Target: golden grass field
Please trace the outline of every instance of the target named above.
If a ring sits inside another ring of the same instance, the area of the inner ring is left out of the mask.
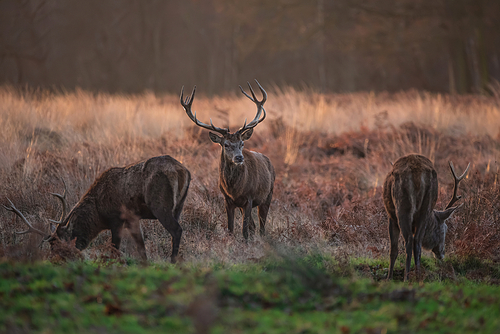
[[[319,250],[335,255],[389,258],[387,219],[381,196],[384,178],[391,168],[391,162],[408,153],[418,153],[428,156],[435,164],[440,184],[437,209],[442,209],[451,196],[452,179],[447,162],[452,159],[459,173],[471,162],[469,174],[460,187],[464,205],[448,222],[447,255],[476,256],[498,260],[500,253],[500,189],[498,180],[500,164],[500,98],[475,95],[453,96],[414,91],[395,93],[320,94],[311,90],[299,91],[290,88],[268,87],[267,119],[256,128],[246,147],[266,154],[274,164],[277,175],[273,200],[268,218],[266,239],[257,238],[246,244],[241,235],[241,215],[236,216],[235,237],[227,233],[223,198],[218,189],[218,167],[220,148],[209,140],[207,131],[195,127],[186,116],[177,95],[121,95],[97,94],[81,90],[56,94],[43,91],[21,91],[2,86],[0,93],[0,204],[7,204],[7,196],[39,229],[47,229],[46,219],[57,217],[60,212],[59,202],[48,193],[63,191],[62,177],[67,184],[69,205],[74,205],[100,173],[110,167],[127,165],[152,156],[167,154],[182,162],[192,172],[192,182],[181,220],[184,231],[180,251],[182,260],[196,262],[217,261],[232,263],[250,261],[265,255],[271,244],[294,247],[301,252]],[[217,127],[229,126],[233,132],[255,116],[256,106],[240,93],[214,97],[203,96],[203,88],[199,86],[193,109],[201,121],[208,122],[211,117]],[[38,248],[40,236],[15,235],[14,231],[25,229],[20,219],[6,210],[0,210],[0,255],[9,258],[49,258],[48,244]],[[141,221],[149,257],[153,261],[169,261],[170,236],[157,221]],[[91,259],[109,244],[109,233],[102,233],[83,254]],[[134,256],[135,245],[131,240],[122,244],[122,252]]]

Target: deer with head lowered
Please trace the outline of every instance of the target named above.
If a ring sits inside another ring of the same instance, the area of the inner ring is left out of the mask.
[[[417,276],[420,280],[420,270],[421,248],[432,250],[436,259],[443,260],[445,253],[445,238],[447,230],[447,226],[445,222],[458,207],[453,205],[462,197],[457,195],[459,183],[466,175],[470,166],[470,162],[462,175],[457,178],[452,161],[448,162],[454,181],[453,195],[444,211],[434,210],[438,194],[438,186],[437,173],[429,159],[421,155],[412,154],[400,158],[394,163],[392,171],[386,177],[383,189],[384,204],[389,217],[389,233],[391,245],[388,279],[392,279],[394,266],[398,253],[398,242],[400,231],[404,237],[406,252],[405,281],[409,279],[410,266],[413,253]]]
[[[221,151],[219,169],[219,187],[225,198],[229,232],[234,233],[234,212],[236,208],[240,208],[244,216],[242,230],[244,238],[248,240],[248,231],[254,234],[255,228],[251,213],[253,207],[258,207],[258,213],[260,225],[260,234],[265,235],[265,224],[272,198],[275,176],[274,168],[268,157],[262,154],[244,149],[244,142],[250,138],[255,127],[265,119],[266,112],[263,106],[267,99],[267,94],[260,84],[256,80],[263,97],[260,102],[257,98],[249,82],[248,84],[252,96],[250,96],[240,87],[243,94],[257,105],[257,113],[255,117],[249,124],[245,123],[236,133],[230,133],[229,129],[215,127],[210,119],[210,125],[199,121],[191,110],[196,90],[196,85],[191,94],[185,100],[183,94],[184,86],[181,92],[180,101],[188,117],[198,126],[218,133],[220,136],[212,132],[209,133],[210,140],[221,145]]]
[[[170,156],[165,155],[151,158],[130,166],[110,168],[101,174],[66,217],[67,205],[65,197],[66,191],[62,194],[52,194],[61,199],[63,210],[60,221],[52,221],[56,227],[52,229],[52,233],[48,234],[32,226],[10,200],[10,207],[3,206],[18,215],[27,226],[28,230],[16,233],[22,234],[33,232],[40,234],[52,245],[59,240],[68,241],[75,240],[75,247],[80,250],[87,248],[91,241],[103,230],[111,230],[112,242],[115,248],[119,249],[123,228],[128,228],[132,237],[137,245],[138,252],[142,260],[146,260],[146,251],[139,220],[144,219],[158,219],[172,236],[172,245],[171,262],[176,262],[182,233],[182,229],[179,223],[179,219],[188,190],[191,178],[190,172],[179,162]]]

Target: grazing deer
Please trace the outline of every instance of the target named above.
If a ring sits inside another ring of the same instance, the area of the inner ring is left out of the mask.
[[[103,230],[111,230],[113,244],[118,250],[121,240],[121,234],[123,227],[128,228],[137,245],[138,251],[142,260],[146,260],[146,252],[143,238],[139,223],[139,219],[158,219],[172,236],[172,247],[171,262],[176,262],[182,233],[182,229],[178,222],[188,190],[191,177],[190,172],[180,163],[172,157],[167,155],[150,158],[134,165],[111,168],[102,173],[94,182],[86,193],[65,218],[67,205],[65,199],[66,189],[63,195],[53,194],[62,201],[63,211],[59,221],[53,221],[57,226],[49,235],[38,229],[34,228],[9,199],[10,207],[3,206],[18,215],[28,226],[28,230],[16,233],[22,234],[33,232],[40,234],[52,245],[57,239],[68,241],[76,239],[75,245],[77,249],[82,250],[88,247],[89,243]]]
[[[451,160],[449,164],[454,180],[453,196],[444,211],[433,210],[437,200],[438,192],[438,185],[437,174],[431,161],[424,156],[412,154],[400,158],[393,164],[393,169],[386,177],[383,193],[384,204],[389,217],[389,231],[391,246],[388,279],[392,279],[394,266],[398,253],[398,239],[401,230],[405,242],[406,252],[405,282],[409,277],[410,266],[413,251],[418,280],[420,277],[420,268],[421,248],[431,250],[437,259],[443,260],[445,252],[445,238],[447,230],[447,226],[445,222],[458,207],[451,206],[462,197],[457,195],[458,184],[466,175],[470,167],[470,163],[462,175],[457,177]]]
[[[210,132],[209,137],[215,143],[220,144],[221,148],[219,171],[219,187],[225,198],[229,232],[233,234],[234,226],[234,211],[237,207],[241,209],[244,216],[242,229],[244,238],[248,240],[248,229],[254,234],[255,228],[251,213],[253,207],[258,207],[258,213],[260,225],[260,234],[265,235],[265,224],[272,197],[275,178],[275,170],[268,157],[262,154],[244,149],[244,142],[250,138],[255,127],[265,119],[266,112],[263,106],[267,99],[267,94],[260,84],[256,81],[263,96],[262,100],[258,101],[250,84],[248,83],[252,96],[251,97],[239,86],[243,94],[257,105],[257,113],[255,117],[249,124],[245,123],[236,133],[230,133],[229,129],[215,127],[210,119],[210,125],[200,122],[191,110],[196,90],[195,86],[190,97],[189,96],[184,100],[183,94],[184,86],[181,91],[180,101],[188,117],[199,127],[217,132],[220,136]]]

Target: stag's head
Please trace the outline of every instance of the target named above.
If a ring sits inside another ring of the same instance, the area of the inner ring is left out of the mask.
[[[212,142],[220,144],[226,161],[229,161],[236,165],[240,165],[244,163],[244,157],[242,151],[244,147],[244,141],[249,139],[253,131],[252,128],[246,132],[242,134],[236,133],[233,134],[229,133],[225,136],[219,136],[214,133],[210,132],[209,136]]]
[[[49,237],[47,241],[52,244],[55,240],[71,241],[72,237],[72,233],[68,227],[68,221],[67,219],[55,225],[51,224],[50,227],[51,231],[51,235]]]
[[[451,215],[457,207],[454,207],[444,211],[440,211],[434,210],[432,218],[434,219],[435,223],[435,228],[433,232],[434,236],[434,245],[431,249],[435,257],[440,260],[444,259],[445,253],[445,240],[448,227],[445,222]],[[424,244],[424,248],[428,248]]]
[[[196,85],[194,88],[191,95],[184,99],[183,93],[184,87],[182,87],[180,99],[181,103],[190,119],[197,125],[203,128],[213,131],[208,134],[212,142],[220,144],[225,160],[230,162],[236,165],[240,165],[244,163],[244,157],[242,151],[244,147],[244,142],[250,138],[253,132],[253,128],[263,121],[266,116],[266,112],[263,106],[267,99],[267,94],[260,84],[255,80],[261,91],[263,97],[261,101],[257,100],[254,92],[249,82],[248,85],[252,96],[248,95],[240,85],[239,87],[243,94],[256,104],[257,108],[257,113],[255,117],[248,125],[245,120],[244,126],[234,133],[230,133],[229,128],[220,128],[213,125],[212,120],[210,120],[210,125],[200,122],[196,117],[196,111],[193,115],[191,108],[194,98],[196,90]]]
[[[432,215],[434,230],[431,232],[432,236],[431,238],[432,242],[428,242],[428,247],[426,247],[424,239],[424,247],[431,249],[435,257],[441,261],[445,255],[445,239],[448,227],[446,221],[455,211],[455,210],[463,205],[453,206],[462,196],[457,196],[457,192],[459,183],[466,175],[470,166],[470,162],[469,164],[461,176],[457,177],[453,164],[450,160],[449,164],[452,175],[454,179],[454,186],[453,195],[445,210],[443,211],[434,210]]]

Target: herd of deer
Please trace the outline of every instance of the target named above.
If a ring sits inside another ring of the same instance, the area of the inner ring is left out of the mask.
[[[25,231],[16,233],[23,234],[31,232],[39,234],[52,245],[60,240],[69,241],[75,240],[76,248],[83,251],[102,230],[111,230],[113,246],[119,249],[122,229],[127,228],[135,240],[141,260],[146,260],[146,252],[139,219],[157,219],[172,236],[171,262],[175,263],[179,250],[182,232],[179,219],[187,194],[191,178],[189,170],[172,157],[166,155],[151,158],[130,166],[109,168],[99,176],[80,200],[67,215],[66,188],[63,194],[52,194],[61,201],[63,210],[59,221],[51,220],[50,235],[35,228],[9,199],[10,206],[4,208],[18,215],[29,228]],[[393,169],[386,177],[383,193],[384,204],[389,217],[389,233],[391,246],[388,279],[392,279],[394,266],[398,253],[398,242],[400,231],[404,237],[406,252],[405,281],[408,277],[413,253],[418,278],[420,274],[421,247],[431,250],[438,259],[443,259],[447,226],[445,222],[458,207],[452,205],[462,197],[457,195],[458,184],[468,172],[470,163],[461,176],[457,177],[452,162],[449,163],[454,180],[454,188],[452,198],[444,211],[434,210],[438,193],[437,173],[431,161],[424,156],[413,154],[399,158],[393,165]],[[249,82],[251,97],[240,87],[243,94],[256,104],[257,112],[254,119],[234,133],[227,128],[221,128],[200,122],[191,109],[196,90],[196,85],[190,96],[184,98],[182,87],[180,101],[188,117],[198,126],[218,133],[209,132],[210,139],[221,146],[219,170],[219,187],[225,199],[229,233],[234,233],[234,210],[239,207],[243,214],[243,237],[248,240],[249,232],[255,233],[255,225],[250,212],[257,206],[261,235],[265,235],[265,223],[271,202],[275,177],[275,171],[268,157],[260,153],[244,149],[244,142],[250,138],[255,127],[265,119],[266,112],[263,106],[267,99],[267,93],[255,79],[263,97],[259,102]]]

